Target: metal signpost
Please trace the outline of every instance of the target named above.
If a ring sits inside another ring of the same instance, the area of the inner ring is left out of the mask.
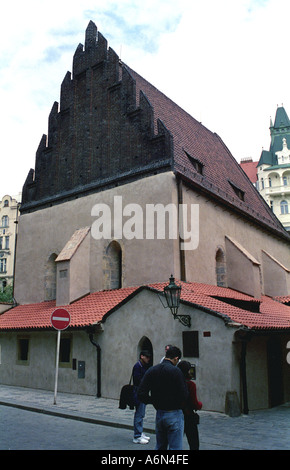
[[[59,355],[60,349],[60,339],[61,331],[65,329],[69,326],[70,322],[70,315],[68,311],[66,309],[62,308],[58,308],[52,313],[51,318],[51,323],[54,328],[58,331],[57,340],[56,363],[55,381],[54,398],[54,404],[56,404],[57,389],[58,377]]]

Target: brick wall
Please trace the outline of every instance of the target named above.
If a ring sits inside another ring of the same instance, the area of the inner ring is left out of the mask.
[[[155,172],[168,170],[169,163],[172,150],[166,135],[166,129],[161,127],[154,133],[154,113],[152,107],[144,94],[140,91],[140,96],[136,96],[136,86],[135,81],[125,66],[121,64],[118,57],[113,50],[107,47],[107,42],[98,31],[94,23],[90,23],[86,31],[85,49],[81,44],[76,50],[73,61],[73,77],[68,71],[61,85],[60,103],[54,102],[48,120],[48,135],[42,137],[36,154],[35,173],[30,171],[23,189],[22,212],[33,210],[75,197],[75,195],[94,191],[120,184]]]

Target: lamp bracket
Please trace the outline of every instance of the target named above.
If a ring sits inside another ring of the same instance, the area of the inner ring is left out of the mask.
[[[179,315],[176,313],[177,309],[171,308],[167,305],[164,293],[159,292],[158,295],[159,298],[161,303],[164,308],[170,308],[170,310],[174,318],[174,319],[178,319],[184,326],[191,327],[191,319],[190,315]]]
[[[174,319],[178,319],[184,326],[191,327],[191,319],[190,315],[181,315],[173,314]]]

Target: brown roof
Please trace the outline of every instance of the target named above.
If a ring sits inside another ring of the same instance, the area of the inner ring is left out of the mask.
[[[191,185],[213,196],[234,209],[245,214],[252,219],[274,231],[278,232],[290,241],[290,237],[264,200],[250,181],[220,137],[209,130],[152,85],[125,64],[124,66],[136,81],[136,93],[138,98],[141,89],[153,107],[155,121],[159,118],[172,135],[174,148],[173,165],[175,173],[188,181]],[[196,160],[203,166],[202,175],[194,168],[191,159]],[[234,188],[241,190],[244,200],[241,200]]]
[[[228,288],[205,284],[178,282],[182,286],[181,295],[181,301],[207,313],[219,316],[226,322],[233,322],[255,330],[290,330],[290,306],[263,295],[260,300]],[[115,290],[103,291],[93,293],[65,307],[70,312],[71,320],[70,327],[84,327],[106,320],[107,316],[143,289],[161,292],[168,282],[131,287]],[[0,330],[48,329],[52,328],[50,320],[52,314],[56,307],[54,301],[25,305],[20,305],[0,315]],[[288,297],[280,300],[287,301]]]

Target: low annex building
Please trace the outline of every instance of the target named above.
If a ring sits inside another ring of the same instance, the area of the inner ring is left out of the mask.
[[[230,289],[205,284],[178,282],[181,286],[181,304],[178,314],[190,316],[190,329],[173,317],[168,309],[164,309],[159,297],[167,283],[162,283],[93,293],[64,307],[70,312],[71,320],[69,328],[61,333],[61,343],[59,381],[59,390],[118,399],[121,388],[130,378],[132,367],[140,350],[145,347],[152,351],[153,363],[157,363],[163,355],[164,345],[169,342],[179,345],[185,359],[190,361],[196,366],[196,381],[199,395],[205,410],[227,411],[229,397],[234,395],[242,411],[246,413],[250,410],[273,406],[290,399],[290,366],[285,359],[290,348],[290,297],[271,299],[265,295],[257,299]],[[0,316],[0,327],[2,351],[0,370],[1,383],[53,390],[55,369],[56,333],[51,324],[51,316],[56,307],[55,300],[36,304],[18,306]],[[280,358],[279,368],[275,359],[278,354]]]

